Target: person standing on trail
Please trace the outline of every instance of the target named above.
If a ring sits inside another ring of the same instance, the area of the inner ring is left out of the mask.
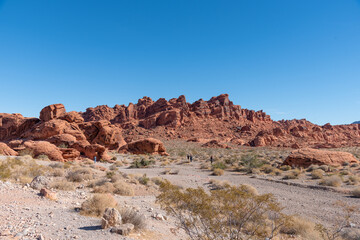
[[[211,164],[213,164],[213,156],[211,156],[210,159]]]
[[[94,163],[96,163],[96,155],[94,158]]]
[[[193,160],[193,156],[191,155],[189,157],[191,163]]]

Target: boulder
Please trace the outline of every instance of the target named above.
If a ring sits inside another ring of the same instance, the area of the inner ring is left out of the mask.
[[[351,153],[334,151],[322,150],[313,149],[307,148],[302,149],[296,150],[290,153],[290,154],[284,161],[283,165],[288,165],[296,167],[303,167],[305,168],[311,165],[323,165],[340,166],[345,163],[360,163]]]
[[[63,104],[52,104],[54,105],[50,105],[43,108],[40,113],[40,120],[44,121],[45,122],[50,120],[53,119],[57,118],[64,114],[66,112],[65,108]]]
[[[71,146],[71,148],[73,148],[80,152],[81,155],[85,155],[87,157],[91,159],[94,159],[95,155],[97,158],[97,160],[107,161],[108,162],[112,162],[111,158],[108,154],[107,150],[104,146],[97,144],[90,144],[89,142],[85,141],[78,141]]]
[[[63,158],[66,160],[75,160],[79,158],[80,156],[80,152],[74,148],[59,148],[59,149],[62,153]]]
[[[129,143],[121,148],[120,147],[120,152],[124,152],[125,151],[135,154],[154,154],[167,155],[166,150],[163,143],[159,140],[152,138],[148,138],[140,140]]]
[[[129,235],[134,228],[134,225],[130,223],[125,223],[127,224],[124,224],[114,227],[110,230],[112,232],[110,233],[115,233],[125,236]]]
[[[34,157],[36,157],[39,155],[43,154],[48,156],[50,160],[63,162],[64,160],[62,156],[62,152],[54,145],[48,142],[44,141],[27,141],[25,142],[24,143],[24,147],[33,151]]]
[[[47,141],[59,147],[68,147],[72,145],[77,141],[76,137],[70,134],[64,133],[66,134],[59,134],[51,137],[47,139]]]
[[[31,187],[34,189],[40,190],[40,189],[48,187],[48,186],[50,182],[50,180],[44,176],[38,176],[34,178],[30,184],[30,188]]]
[[[62,114],[59,118],[66,121],[70,123],[80,123],[84,122],[84,119],[78,112],[72,111],[70,112],[69,112]]]
[[[201,146],[203,147],[214,148],[219,148],[230,149],[232,148],[227,145],[222,143],[221,143],[216,140],[212,140],[210,141],[209,141]]]
[[[17,156],[18,154],[17,152],[12,149],[7,145],[4,143],[0,142],[0,155],[11,156]]]
[[[51,200],[55,200],[57,199],[56,194],[56,193],[49,190],[50,189],[42,188],[40,191],[40,196],[42,196]]]
[[[101,221],[101,225],[102,229],[106,229],[114,226],[119,225],[122,223],[122,219],[120,214],[118,210],[114,208],[106,208]]]

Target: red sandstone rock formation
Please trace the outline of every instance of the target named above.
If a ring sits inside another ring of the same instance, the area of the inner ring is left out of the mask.
[[[0,141],[0,155],[11,156],[17,156],[18,154],[17,152],[12,149],[7,145],[5,143],[1,143]]]
[[[168,155],[164,146],[162,142],[159,140],[152,138],[148,138],[144,139],[129,143],[121,148],[119,152],[128,152],[136,154],[144,154],[148,153],[149,154],[153,154]]]
[[[238,105],[234,105],[229,99],[226,93],[206,101],[201,99],[193,103],[188,103],[184,96],[167,100],[161,98],[155,101],[148,97],[143,97],[135,104],[131,103],[127,106],[123,105],[116,105],[112,108],[105,105],[87,109],[85,113],[71,112],[65,113],[65,107],[61,104],[50,105],[41,110],[40,119],[34,118],[26,118],[19,114],[0,114],[0,141],[7,143],[13,149],[19,151],[22,147],[23,142],[30,140],[37,141],[47,141],[57,146],[76,149],[81,156],[91,158],[95,156],[105,159],[110,159],[106,150],[117,150],[128,142],[141,138],[176,139],[213,139],[219,142],[239,145],[301,148],[305,147],[320,148],[331,148],[345,146],[360,146],[360,124],[341,125],[335,126],[328,124],[320,126],[304,120],[292,120],[274,121],[262,111],[255,111],[242,108]],[[78,156],[77,152],[62,150],[66,159]]]
[[[344,163],[360,163],[351,153],[334,151],[316,150],[317,149],[304,148],[306,149],[301,149],[293,151],[286,159],[283,164],[292,166],[297,167],[302,167],[306,168],[313,164],[316,165],[323,165],[340,166]]]
[[[63,162],[64,160],[62,153],[56,146],[48,142],[44,141],[25,141],[23,145],[25,149],[29,149],[33,151],[34,157],[36,157],[43,154],[44,155],[48,156],[50,160]]]

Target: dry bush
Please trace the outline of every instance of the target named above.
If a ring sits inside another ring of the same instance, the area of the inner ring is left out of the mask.
[[[65,173],[64,169],[60,168],[56,168],[52,171],[51,175],[55,177],[62,177],[66,174]]]
[[[36,159],[39,160],[46,161],[50,161],[50,160],[48,156],[44,154],[41,154],[37,156]]]
[[[297,179],[299,176],[301,172],[299,169],[295,169],[287,173],[286,174],[283,178],[284,179]]]
[[[91,170],[86,168],[76,168],[73,170],[68,172],[68,174],[66,177],[69,181],[76,182],[82,182],[86,180],[90,180],[93,179],[93,174]]]
[[[250,185],[246,184],[243,184],[239,186],[244,190],[242,191],[244,191],[250,194],[254,195],[258,195],[258,192],[256,188]]]
[[[82,203],[80,211],[80,214],[89,216],[100,217],[102,216],[106,208],[113,208],[117,206],[117,203],[113,196],[109,194],[96,194],[91,198]]]
[[[120,174],[114,174],[114,175],[110,177],[110,181],[113,183],[114,183],[120,180],[123,180],[125,178]]]
[[[162,193],[157,197],[157,201],[167,212],[175,217],[179,225],[187,234],[190,238],[199,240],[208,239],[216,240],[225,239],[263,239],[267,238],[271,239],[278,234],[281,227],[287,225],[289,221],[289,217],[282,213],[279,206],[272,194],[258,195],[254,195],[247,192],[243,186],[226,188],[212,191],[208,193],[202,188],[181,190],[177,187],[167,182],[161,185],[161,189]]]
[[[87,185],[88,188],[92,188],[103,185],[104,184],[109,181],[105,178],[101,178],[103,179],[98,179],[89,181]]]
[[[342,180],[339,176],[335,175],[334,175],[324,178],[320,181],[320,185],[330,186],[334,187],[338,187],[341,186],[342,182]]]
[[[346,229],[353,222],[354,222],[356,216],[359,212],[359,210],[357,206],[351,206],[346,204],[346,203],[338,201],[334,204],[337,208],[341,209],[340,213],[333,219],[334,223],[332,226],[328,228],[320,224],[316,224],[316,225],[315,229],[319,232],[323,240],[332,240],[341,239],[341,235],[344,229]]]
[[[108,182],[103,183],[102,185],[94,187],[93,190],[94,193],[113,193],[115,189],[115,188],[112,183]]]
[[[222,176],[224,174],[224,170],[223,169],[215,168],[213,171],[212,175],[217,176]]]
[[[120,180],[115,183],[114,184],[114,188],[115,188],[113,192],[116,194],[123,196],[134,196],[134,191],[133,187],[129,184],[122,180]]]
[[[164,179],[160,177],[154,177],[150,179],[152,180],[151,181],[157,185],[159,186],[160,185],[164,182]]]
[[[209,184],[212,185],[212,190],[222,189],[227,188],[231,186],[231,183],[229,181],[225,180],[223,181],[215,179],[210,179]]]
[[[261,167],[261,171],[262,171],[267,174],[269,174],[273,172],[275,168],[268,164],[266,164]]]
[[[292,169],[291,166],[288,165],[284,165],[280,167],[280,170],[284,171],[288,171]]]
[[[316,169],[312,171],[311,174],[312,179],[322,179],[324,175],[325,172],[323,170],[319,169]]]
[[[357,188],[352,191],[352,195],[357,198],[360,198],[360,187]]]
[[[306,170],[307,172],[311,172],[320,168],[319,167],[318,165],[313,165],[313,164],[309,166]]]
[[[50,170],[50,167],[48,167],[37,164],[35,160],[31,158],[22,157],[18,157],[16,158],[8,158],[0,162],[0,179],[6,180],[7,179],[14,180],[18,181],[22,183],[27,183],[29,178],[33,178],[37,176],[43,175]]]
[[[352,175],[351,177],[350,175],[347,181],[348,184],[353,185],[358,185],[360,182],[360,177],[356,175]]]
[[[319,166],[320,169],[326,172],[329,172],[330,171],[330,167],[327,165],[323,165]]]
[[[124,224],[129,223],[133,224],[136,230],[141,230],[146,228],[146,219],[144,215],[136,212],[135,210],[131,209],[127,208],[129,209],[122,208],[124,209],[119,209],[119,211],[121,215],[122,221]]]
[[[201,163],[200,168],[200,169],[204,169],[207,170],[211,169],[211,165],[209,163],[203,162],[205,163]]]
[[[309,240],[316,240],[320,238],[319,234],[315,229],[315,224],[309,221],[299,217],[292,217],[289,225],[285,226],[280,229],[280,232],[284,234],[301,236],[303,238]]]
[[[62,181],[57,181],[53,182],[50,184],[50,188],[59,189],[57,190],[71,191],[75,190],[75,186],[74,183],[66,181],[67,180],[60,180]]]

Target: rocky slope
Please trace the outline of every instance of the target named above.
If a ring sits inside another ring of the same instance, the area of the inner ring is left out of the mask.
[[[30,149],[37,154],[46,154],[54,160],[62,161],[68,159],[73,159],[83,156],[91,158],[97,157],[106,160],[111,160],[106,150],[118,150],[127,143],[147,137],[152,137],[160,139],[185,139],[191,141],[202,141],[207,142],[214,140],[224,143],[230,143],[239,145],[256,146],[290,147],[294,148],[307,147],[321,148],[360,145],[360,124],[341,125],[333,126],[329,124],[319,126],[304,119],[300,120],[273,121],[265,112],[244,109],[230,101],[226,93],[206,101],[201,99],[193,103],[186,102],[185,96],[168,100],[161,98],[155,101],[148,97],[144,97],[135,104],[131,103],[127,106],[123,105],[117,105],[112,108],[105,105],[89,108],[84,112],[67,112],[62,104],[56,104],[48,106],[41,110],[39,118],[26,118],[19,114],[0,113],[0,141],[6,143],[8,147],[18,152],[26,149]],[[228,146],[225,144],[217,144],[221,146]],[[7,153],[12,152],[7,149]]]

